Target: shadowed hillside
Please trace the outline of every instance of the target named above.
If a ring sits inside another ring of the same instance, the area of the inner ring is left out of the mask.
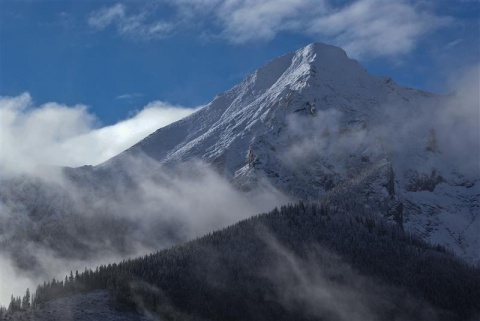
[[[163,320],[470,320],[480,313],[480,271],[457,259],[439,246],[433,247],[413,236],[352,204],[344,204],[340,206],[308,205],[300,203],[251,218],[224,229],[179,246],[140,258],[98,268],[94,271],[89,270],[61,281],[49,282],[38,288],[34,297],[34,305],[57,298],[99,289],[108,289],[118,307],[130,306],[144,313],[159,315]]]

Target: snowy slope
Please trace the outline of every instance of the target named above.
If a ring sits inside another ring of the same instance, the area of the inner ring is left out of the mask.
[[[318,199],[325,196],[355,197],[363,204],[385,208],[389,215],[407,229],[427,240],[444,245],[471,262],[479,262],[480,235],[479,203],[480,187],[478,170],[459,167],[448,154],[449,145],[442,145],[442,130],[434,115],[442,113],[448,106],[450,98],[399,86],[389,78],[371,76],[357,61],[348,58],[343,49],[316,43],[272,61],[249,76],[238,85],[217,97],[203,109],[180,121],[160,129],[126,151],[90,171],[97,174],[124,171],[131,156],[146,155],[162,166],[171,166],[193,159],[200,159],[211,165],[243,190],[252,190],[261,180],[266,180],[282,191],[298,199]]]

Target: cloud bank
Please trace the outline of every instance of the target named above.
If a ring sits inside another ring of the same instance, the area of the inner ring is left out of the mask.
[[[40,281],[63,278],[71,270],[81,271],[85,268],[146,254],[199,237],[213,230],[225,227],[255,214],[267,211],[289,200],[266,183],[251,193],[241,193],[225,178],[201,162],[192,161],[173,170],[164,168],[152,171],[151,159],[136,157],[128,160],[128,177],[104,177],[94,182],[82,182],[82,170],[77,170],[77,176],[54,181],[40,179],[22,178],[3,181],[0,187],[0,216],[2,223],[0,227],[0,279],[3,283],[0,289],[0,304],[6,305],[11,294],[20,295],[28,286],[32,291]]]
[[[407,103],[402,100],[389,100],[377,108],[365,111],[367,116],[360,114],[364,111],[359,109],[360,116],[352,117],[352,110],[343,111],[337,107],[326,109],[318,109],[313,120],[294,113],[288,117],[289,133],[295,137],[296,143],[292,145],[282,158],[288,167],[307,166],[316,158],[335,166],[336,171],[340,170],[346,155],[364,156],[368,158],[381,160],[387,155],[396,163],[406,167],[413,167],[424,170],[453,168],[460,173],[467,174],[478,177],[480,172],[480,98],[478,91],[480,84],[480,65],[476,64],[455,72],[449,85],[453,93],[443,96],[431,96],[427,93],[419,94],[409,97],[407,88],[406,95],[411,100]],[[440,152],[425,154],[432,132]],[[415,158],[418,163],[411,163]]]
[[[15,97],[0,97],[0,174],[28,172],[34,172],[37,165],[58,166],[81,166],[87,164],[97,165],[121,152],[156,130],[182,118],[192,113],[195,109],[176,106],[160,101],[151,102],[131,117],[110,126],[101,127],[95,115],[89,112],[87,107],[83,105],[68,106],[54,102],[36,106],[28,92]]]
[[[226,179],[203,163],[194,161],[175,169],[160,169],[155,161],[143,156],[127,158],[123,164],[128,171],[122,175],[122,166],[103,175],[90,168],[74,169],[62,173],[54,167],[50,172],[38,164],[78,166],[87,163],[99,163],[120,152],[153,131],[193,112],[194,110],[157,101],[150,103],[130,118],[111,126],[101,127],[96,117],[83,105],[68,106],[54,102],[36,106],[29,93],[15,97],[0,97],[0,182],[0,282],[0,304],[6,305],[11,294],[22,295],[28,286],[33,292],[37,283],[54,278],[60,279],[69,272],[148,253],[195,238],[215,229],[223,227],[255,214],[266,211],[285,202],[286,198],[267,184],[250,194],[241,193]]]
[[[186,30],[201,26],[204,30],[203,37],[225,40],[233,44],[243,44],[270,41],[283,32],[303,35],[316,40],[331,42],[342,47],[354,56],[397,56],[411,52],[425,36],[453,22],[451,18],[437,15],[428,7],[406,0],[355,0],[344,4],[329,0],[217,0],[205,1],[165,0],[159,2],[162,6],[153,7],[149,6],[138,13],[130,13],[125,5],[117,4],[94,11],[88,17],[88,25],[96,30],[101,30],[113,25],[120,35],[148,40],[167,36],[177,31]],[[176,12],[168,21],[159,18],[165,5]]]

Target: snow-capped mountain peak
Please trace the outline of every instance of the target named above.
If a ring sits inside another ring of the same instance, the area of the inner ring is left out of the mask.
[[[133,155],[146,155],[161,166],[170,166],[194,159],[199,159],[209,164],[243,190],[252,190],[263,179],[293,198],[313,200],[350,190],[361,203],[386,204],[387,211],[408,229],[429,240],[446,245],[461,255],[475,261],[479,258],[477,232],[480,222],[475,207],[479,203],[471,192],[479,188],[477,173],[463,173],[459,175],[449,162],[446,153],[434,153],[427,147],[434,134],[437,145],[435,150],[442,150],[441,142],[435,135],[435,116],[442,112],[440,107],[448,98],[396,85],[391,79],[370,75],[357,61],[350,59],[342,49],[328,45],[315,43],[273,60],[244,79],[240,84],[221,94],[201,110],[180,121],[160,129],[131,148],[94,169],[101,172],[121,168],[122,163]],[[457,199],[451,188],[458,189],[458,180],[471,182],[463,185],[474,186]],[[423,195],[425,188],[417,188],[425,180],[431,181],[428,195]],[[453,229],[448,225],[453,219],[460,223]],[[440,200],[449,200],[440,202],[446,207],[438,208]],[[426,215],[434,215],[434,222]]]
[[[162,169],[179,167],[186,162],[199,160],[216,171],[240,190],[254,193],[260,188],[270,188],[292,200],[325,200],[331,202],[351,202],[380,214],[426,240],[443,245],[473,263],[480,260],[480,217],[479,213],[480,175],[472,166],[464,166],[468,157],[477,146],[464,145],[465,153],[459,148],[459,141],[468,141],[456,125],[459,121],[451,106],[458,110],[462,103],[448,96],[441,96],[399,86],[390,79],[371,75],[356,61],[349,58],[341,48],[315,43],[273,60],[257,70],[231,89],[216,96],[211,103],[190,116],[158,130],[124,152],[98,166],[66,170],[67,175],[76,186],[94,199],[122,197],[111,191],[120,188],[125,195],[131,187],[130,183],[144,177],[161,177]]]
[[[56,180],[24,176],[0,181],[0,211],[3,216],[0,247],[20,268],[33,269],[50,279],[51,258],[107,259],[106,252],[124,257],[149,251],[190,239],[250,216],[296,200],[319,201],[328,207],[342,209],[340,215],[378,215],[429,242],[441,245],[471,263],[480,264],[480,188],[478,128],[478,106],[461,94],[442,96],[400,86],[390,78],[371,75],[357,61],[350,59],[341,48],[315,43],[273,60],[257,70],[231,89],[218,95],[207,105],[184,119],[159,129],[127,150],[100,165],[63,169]],[[293,214],[295,221],[306,219],[301,215]]]

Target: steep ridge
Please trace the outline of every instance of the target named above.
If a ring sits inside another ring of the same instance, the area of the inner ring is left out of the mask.
[[[380,209],[386,215],[425,240],[445,246],[470,262],[479,262],[480,234],[479,203],[480,188],[478,168],[465,166],[452,159],[448,145],[441,140],[444,134],[437,118],[451,104],[452,97],[438,95],[399,86],[389,78],[372,76],[341,49],[327,45],[316,43],[274,60],[250,75],[238,85],[218,96],[201,110],[178,122],[160,129],[126,151],[91,170],[96,175],[114,172],[125,172],[130,158],[142,155],[153,160],[152,172],[159,166],[171,166],[194,159],[199,159],[213,166],[242,190],[252,190],[263,181],[267,181],[283,192],[297,199],[312,200],[328,197],[332,199],[345,197],[356,198],[360,204]],[[478,146],[471,146],[473,158],[477,157]]]

